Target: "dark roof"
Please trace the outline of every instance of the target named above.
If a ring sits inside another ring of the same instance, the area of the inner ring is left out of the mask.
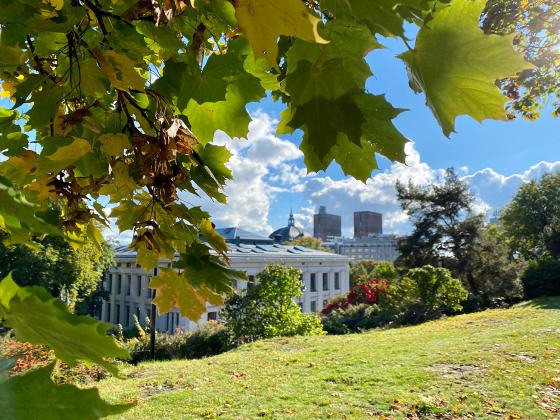
[[[268,238],[245,230],[238,227],[229,227],[227,228],[217,228],[216,230],[219,234],[225,238],[226,242],[231,243],[254,244],[270,244],[274,241]]]
[[[293,258],[302,257],[316,259],[320,261],[348,261],[348,257],[346,256],[303,247],[304,246],[296,246],[277,244],[270,245],[264,244],[238,244],[228,243],[227,257],[231,258],[240,257],[244,258],[248,257],[257,259],[261,257],[266,258],[276,258],[280,260],[288,261]],[[116,258],[136,259],[136,251],[125,246],[118,246],[116,249]],[[177,253],[176,257],[180,257]]]
[[[287,226],[276,230],[269,235],[269,238],[276,241],[283,242],[287,241],[291,241],[297,238],[304,236],[304,232],[301,228],[291,225],[292,226]]]

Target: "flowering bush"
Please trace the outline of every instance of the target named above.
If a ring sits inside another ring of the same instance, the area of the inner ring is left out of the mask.
[[[356,305],[361,304],[372,305],[377,303],[379,295],[387,290],[387,282],[383,279],[360,277],[356,283],[351,289],[349,293],[330,302],[323,308],[322,313],[326,315],[337,309],[346,309],[351,305]]]

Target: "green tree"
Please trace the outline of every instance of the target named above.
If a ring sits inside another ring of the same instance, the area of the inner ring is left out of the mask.
[[[499,85],[504,93],[510,98],[508,109],[513,116],[519,115],[529,119],[535,119],[540,116],[545,106],[551,105],[555,116],[560,115],[560,52],[557,47],[560,43],[560,3],[556,0],[538,0],[534,1],[520,0],[489,0],[487,4],[482,19],[482,29],[489,34],[508,34],[514,36],[514,45],[534,67],[526,70],[513,77],[500,80]]]
[[[347,174],[365,180],[377,166],[376,154],[403,162],[406,139],[391,122],[402,112],[382,96],[369,93],[364,87],[372,72],[364,58],[387,37],[401,38],[407,51],[399,55],[410,75],[411,88],[425,94],[427,102],[447,137],[452,133],[456,116],[469,115],[479,121],[488,118],[505,119],[505,100],[494,81],[515,75],[529,66],[512,48],[512,37],[485,35],[478,25],[486,0],[413,0],[372,2],[364,0],[282,0],[174,0],[157,2],[129,0],[3,0],[0,10],[0,67],[2,94],[14,104],[0,109],[0,152],[6,159],[0,163],[0,226],[11,234],[5,243],[29,243],[33,237],[49,234],[61,236],[78,248],[86,236],[102,243],[96,223],[108,224],[104,209],[108,200],[119,230],[133,230],[139,265],[150,271],[162,257],[175,258],[181,275],[163,271],[152,280],[161,314],[175,305],[183,315],[196,319],[206,310],[205,301],[219,304],[232,289],[231,279],[245,277],[227,267],[225,241],[215,232],[209,214],[189,205],[188,194],[205,194],[221,203],[227,200],[221,189],[232,174],[225,164],[231,155],[225,147],[211,143],[218,129],[233,137],[246,137],[250,118],[245,106],[268,96],[284,104],[278,134],[303,131],[301,147],[308,170],[324,170],[335,160]],[[0,315],[12,325],[41,328],[40,308],[56,305],[35,287],[20,288],[7,278],[0,283]],[[15,392],[28,417],[44,415],[43,407],[24,404],[33,398],[34,387],[20,387],[26,392]],[[85,340],[71,336],[73,321],[58,305],[49,313],[68,329],[67,348]],[[107,343],[95,352],[80,351],[79,356],[88,362],[114,356],[116,343]],[[61,336],[55,337],[41,333],[25,335],[38,344],[58,347]],[[417,28],[415,41],[405,39],[404,28],[411,24]],[[91,339],[104,340],[106,327],[99,323]],[[62,361],[75,361],[70,350],[57,352]],[[82,416],[94,415],[94,403],[81,410]],[[48,378],[48,371],[16,383]],[[75,390],[73,399],[93,393]]]
[[[283,336],[323,334],[320,319],[314,314],[304,314],[294,300],[302,295],[303,283],[300,277],[302,272],[298,269],[276,264],[266,266],[262,272],[257,275],[257,284],[247,289],[239,294],[235,294],[226,300],[222,315],[228,327],[232,330],[235,341],[240,342],[246,342],[264,338]]]
[[[458,311],[462,309],[461,303],[467,299],[468,293],[466,289],[462,286],[461,281],[452,277],[450,271],[444,268],[436,268],[427,264],[426,266],[409,270],[400,282],[399,289],[406,307],[416,304],[420,304],[429,312],[436,312],[440,310],[445,310]]]
[[[482,215],[472,215],[472,207],[474,198],[467,184],[459,179],[452,169],[448,169],[441,183],[432,184],[427,186],[416,186],[411,182],[407,185],[397,182],[397,197],[403,210],[407,212],[414,227],[412,234],[401,238],[398,245],[400,255],[396,263],[409,269],[427,265],[439,266],[450,269],[455,276],[464,280],[471,291],[476,290],[476,286],[467,272],[467,266],[473,244],[479,236],[484,220]]]
[[[538,181],[531,181],[522,185],[512,200],[501,213],[500,221],[513,252],[518,252],[530,259],[546,253],[554,258],[560,258],[560,172],[552,174],[546,174]]]
[[[483,306],[489,306],[502,300],[509,302],[517,300],[523,297],[523,290],[521,279],[526,267],[525,261],[522,257],[512,253],[507,243],[490,229],[485,229],[483,233],[475,240],[467,262],[466,272],[469,277],[469,284],[473,285],[472,293],[480,299]]]
[[[114,262],[114,254],[113,249],[108,243],[103,243],[101,247],[90,241],[75,250],[61,237],[47,236],[45,238],[36,240],[33,248],[18,244],[6,246],[0,243],[0,278],[4,278],[11,272],[15,281],[21,286],[41,286],[47,289],[52,295],[65,301],[70,309],[74,310],[75,306],[91,296],[98,288],[104,273]]]
[[[316,238],[309,236],[303,236],[290,241],[285,243],[286,245],[301,246],[326,252],[332,252],[328,247],[322,247],[322,241]]]

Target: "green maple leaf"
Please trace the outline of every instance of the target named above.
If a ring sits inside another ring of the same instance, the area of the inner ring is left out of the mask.
[[[118,373],[117,368],[111,363],[105,358],[129,358],[127,351],[117,346],[115,339],[107,335],[107,331],[111,328],[111,324],[101,323],[90,317],[71,314],[63,302],[53,297],[43,287],[18,287],[9,276],[0,282],[0,308],[6,325],[12,328],[19,339],[35,344],[45,345],[52,349],[57,357],[70,365],[74,365],[80,360],[98,364],[114,374]]]
[[[353,95],[344,97],[344,101],[330,102],[328,106],[321,102],[310,102],[315,108],[304,106],[297,107],[295,112],[300,112],[299,119],[294,118],[293,110],[289,109],[281,114],[282,118],[277,134],[288,134],[301,123],[305,131],[304,139],[300,145],[308,171],[325,170],[333,160],[339,163],[345,173],[363,181],[369,178],[372,170],[377,168],[376,152],[393,160],[404,162],[404,146],[408,140],[396,129],[391,121],[404,110],[394,108],[382,95],[374,95],[361,92]]]
[[[336,144],[339,133],[345,134],[350,141],[359,144],[361,140],[361,127],[364,119],[352,96],[346,95],[333,101],[322,98],[316,98],[302,105],[290,109],[282,114],[282,120],[279,126],[278,134],[284,134],[303,127],[305,134],[300,148],[306,152],[305,157],[307,164],[311,154],[316,155],[316,159],[321,162],[325,162],[331,152],[331,150]]]
[[[6,229],[11,235],[10,242],[30,242],[30,234],[36,234],[49,233],[55,235],[60,234],[58,228],[46,222],[40,217],[38,213],[41,208],[36,204],[31,202],[19,191],[14,188],[10,181],[0,175],[0,228]]]
[[[221,259],[214,255],[211,255],[209,249],[206,245],[199,243],[194,243],[188,246],[185,253],[181,253],[179,260],[174,263],[174,267],[183,270],[185,276],[193,286],[198,289],[207,289],[209,293],[217,295],[225,295],[233,292],[231,279],[246,279],[246,273],[234,270],[225,266]]]
[[[374,147],[376,152],[388,158],[393,161],[404,162],[406,157],[404,150],[405,145],[408,141],[397,129],[391,121],[405,110],[395,108],[385,99],[384,95],[361,94],[356,97],[356,102],[365,120],[362,126],[363,140],[367,141],[370,145]]]
[[[351,16],[356,20],[365,23],[370,29],[373,34],[380,34],[384,36],[404,36],[403,23],[403,19],[395,10],[400,1],[392,0],[321,0],[321,6],[333,14],[337,17]]]
[[[329,42],[320,37],[317,29],[320,19],[311,14],[309,10],[301,0],[239,0],[236,4],[236,15],[239,26],[251,43],[255,56],[267,58],[273,67],[277,67],[277,57],[278,51],[277,38],[282,35],[295,37],[312,42],[323,43]]]
[[[195,321],[199,320],[201,315],[206,311],[205,301],[192,286],[185,277],[181,275],[172,269],[161,268],[157,276],[153,277],[149,283],[148,287],[156,290],[156,296],[152,302],[157,306],[159,314],[168,312],[175,307],[178,308],[181,315]]]
[[[15,419],[30,419],[34,418],[47,420],[72,419],[97,419],[101,417],[122,413],[133,405],[111,405],[102,400],[97,389],[82,389],[70,384],[57,385],[52,382],[51,377],[54,365],[37,369],[25,374],[15,376],[5,380],[0,380],[0,411],[4,418]]]
[[[507,99],[495,84],[495,80],[511,76],[531,66],[522,59],[522,54],[514,51],[512,44],[513,36],[485,35],[478,25],[481,14],[486,4],[486,0],[453,0],[450,5],[441,7],[434,13],[432,19],[419,31],[414,49],[399,55],[408,66],[412,87],[425,93],[427,102],[441,126],[446,137],[453,131],[455,118],[460,115],[468,115],[479,121],[486,119],[506,120],[506,114],[504,108]]]
[[[225,255],[225,253],[227,250],[227,246],[224,238],[216,231],[212,225],[212,222],[208,219],[202,219],[199,224],[199,229],[205,240],[210,244],[212,248],[221,253]]]
[[[222,130],[232,137],[246,137],[248,130],[248,124],[252,121],[246,109],[247,102],[258,101],[264,96],[265,92],[258,78],[245,73],[238,76],[227,87],[226,99],[224,101],[199,103],[191,98],[186,109],[183,114],[187,116],[191,125],[191,129],[201,143],[205,144],[213,140],[215,131]]]
[[[0,67],[16,67],[23,64],[26,58],[26,54],[18,47],[12,47],[4,45],[0,45]]]
[[[382,46],[372,37],[367,27],[358,23],[336,19],[331,21],[321,30],[321,34],[332,41],[328,44],[318,44],[297,40],[286,54],[288,63],[286,83],[286,90],[291,97],[290,104],[295,105],[303,104],[317,97],[334,100],[354,90],[364,89],[366,80],[371,75],[371,71],[364,58],[367,53]],[[354,42],[346,42],[349,37]]]

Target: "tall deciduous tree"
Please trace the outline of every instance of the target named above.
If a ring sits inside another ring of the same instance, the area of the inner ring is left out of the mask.
[[[114,263],[114,255],[113,248],[105,242],[99,247],[91,241],[82,245],[79,249],[74,250],[60,237],[48,236],[42,239],[38,239],[33,248],[23,245],[12,245],[6,246],[0,243],[0,277],[3,278],[11,272],[14,280],[21,286],[41,286],[45,288],[55,297],[62,299],[72,309],[94,293],[102,280],[103,273]]]
[[[538,181],[533,180],[521,186],[515,196],[502,213],[500,219],[513,251],[522,253],[526,258],[534,258],[544,253],[556,258],[560,258],[560,172],[552,174],[546,174]]]
[[[162,257],[176,258],[180,273],[163,271],[152,279],[161,313],[176,305],[182,313],[196,320],[205,309],[204,301],[221,302],[224,295],[232,291],[231,278],[244,276],[227,268],[225,240],[215,232],[209,213],[186,204],[190,195],[203,195],[224,203],[223,187],[232,174],[225,164],[231,155],[226,148],[211,143],[217,129],[235,137],[246,137],[250,118],[245,106],[268,96],[284,103],[278,134],[303,130],[302,152],[309,171],[326,169],[334,159],[346,174],[365,180],[377,166],[376,154],[403,161],[406,140],[391,121],[402,112],[383,97],[366,91],[366,81],[372,74],[364,56],[381,46],[382,37],[402,38],[408,50],[400,56],[410,73],[413,90],[425,93],[426,101],[447,136],[453,131],[456,116],[467,114],[479,121],[487,118],[506,119],[503,97],[494,81],[515,75],[529,66],[512,48],[512,36],[485,35],[478,25],[486,0],[371,0],[161,0],[3,0],[0,9],[0,70],[3,96],[12,100],[13,106],[0,109],[0,151],[7,159],[0,164],[0,227],[10,232],[8,242],[29,242],[35,235],[58,234],[78,248],[86,235],[102,242],[95,223],[107,223],[104,207],[108,199],[119,230],[134,230],[138,264],[150,271]],[[57,347],[60,359],[73,364],[77,358],[96,362],[122,353],[106,339],[107,324],[88,329],[95,344],[77,349],[72,345],[89,341],[72,336],[84,319],[73,321],[61,307],[36,288],[20,288],[8,278],[0,284],[0,315],[19,333],[36,343]],[[36,331],[48,321],[67,332],[66,352],[60,337]],[[24,405],[28,417],[44,415],[42,407]],[[415,42],[405,38],[404,25],[417,26]],[[31,391],[14,393],[25,402],[35,398]],[[82,416],[94,415],[93,407]],[[48,372],[36,380],[45,382]],[[72,390],[73,399],[81,393]]]
[[[407,185],[397,182],[397,196],[403,210],[407,212],[414,227],[412,234],[401,238],[398,245],[400,255],[396,264],[411,268],[427,265],[440,266],[450,269],[454,275],[464,280],[471,291],[475,291],[475,285],[467,274],[466,269],[472,247],[479,234],[484,222],[483,215],[473,215],[472,208],[474,198],[467,184],[459,179],[452,169],[448,169],[441,183],[437,183],[426,186],[416,186],[411,182]]]

